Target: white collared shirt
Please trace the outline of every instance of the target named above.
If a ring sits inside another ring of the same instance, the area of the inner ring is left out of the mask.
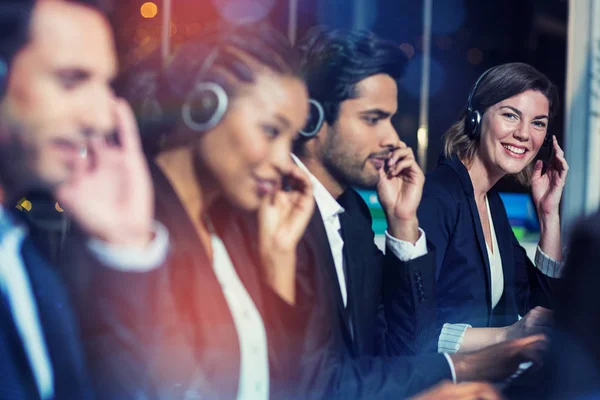
[[[213,269],[222,289],[234,322],[240,347],[240,376],[237,395],[238,400],[250,399],[257,400],[265,400],[269,398],[269,373],[267,336],[262,318],[252,299],[240,279],[236,271],[223,242],[217,235],[211,233],[211,239],[213,254]]]
[[[309,177],[313,185],[313,194],[322,217],[332,253],[345,307],[347,304],[347,291],[344,272],[343,241],[341,237],[339,215],[344,212],[343,208],[321,183],[295,155],[291,154],[294,161]],[[419,227],[420,236],[415,244],[397,239],[389,234],[387,229],[385,233],[386,239],[386,247],[390,249],[399,260],[404,261],[408,261],[427,254],[427,249],[425,232]],[[449,365],[453,382],[457,383],[455,368],[451,359],[447,353],[443,353]]]
[[[486,246],[490,268],[490,272],[492,284],[491,290],[492,300],[491,304],[493,309],[494,309],[502,297],[504,289],[504,278],[502,264],[502,260],[498,245],[496,234],[487,196],[486,197],[486,204],[493,248],[491,250],[486,241]]]
[[[25,227],[16,224],[1,206],[0,209],[0,265],[0,289],[7,302],[26,354],[41,398],[46,399],[52,398],[54,394],[53,381],[53,373],[50,360],[46,346],[35,300],[24,263],[21,254],[21,249],[26,233]]]
[[[331,249],[342,294],[344,305],[347,305],[347,295],[346,280],[344,272],[343,241],[341,236],[339,215],[345,211],[342,207],[323,185],[306,167],[293,153],[292,157],[296,163],[303,171],[307,173],[313,185],[313,192],[317,206],[321,214]],[[408,261],[427,254],[426,237],[424,232],[419,227],[420,236],[415,244],[397,239],[392,236],[386,231],[386,247],[390,249],[401,261]]]

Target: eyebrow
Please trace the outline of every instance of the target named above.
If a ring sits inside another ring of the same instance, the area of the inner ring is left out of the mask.
[[[506,106],[499,107],[502,109],[503,108],[507,108],[513,111],[521,117],[522,117],[522,112],[519,110],[511,106],[506,105]],[[539,115],[535,117],[534,116],[533,120],[544,119],[549,119],[548,115]]]
[[[284,125],[284,129],[289,128],[291,124],[289,120],[284,116],[280,114],[277,114],[276,117],[279,122],[283,125]]]
[[[380,118],[387,118],[393,115],[391,114],[393,113],[378,109],[370,109],[372,110],[367,110],[360,113],[362,115],[373,115],[373,114]]]

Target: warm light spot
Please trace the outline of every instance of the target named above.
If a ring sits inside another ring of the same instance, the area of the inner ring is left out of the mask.
[[[407,43],[403,43],[400,45],[400,49],[404,52],[408,59],[410,59],[414,56],[415,52],[415,50],[413,46],[411,44]]]
[[[55,203],[55,208],[57,211],[62,213],[63,211],[64,213],[64,209],[61,208],[58,202]]]
[[[21,207],[27,211],[31,211],[32,207],[32,203],[28,200],[24,199],[20,204]]]
[[[157,15],[158,11],[158,9],[157,5],[153,2],[146,2],[141,6],[140,11],[142,17],[147,18],[153,18]]]
[[[467,57],[468,62],[475,65],[480,64],[483,60],[483,54],[481,50],[477,48],[472,48],[468,50]]]

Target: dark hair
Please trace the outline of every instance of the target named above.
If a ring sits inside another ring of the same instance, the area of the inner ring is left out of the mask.
[[[483,115],[488,108],[504,100],[530,90],[539,92],[547,98],[549,103],[549,118],[551,122],[558,110],[558,92],[556,86],[542,73],[530,65],[522,63],[509,63],[497,66],[488,71],[479,84],[472,99],[472,109],[478,111]],[[444,144],[444,157],[449,158],[455,155],[467,165],[471,163],[479,145],[479,136],[469,136],[465,130],[466,108],[457,120],[443,136]],[[530,183],[533,165],[531,164],[514,177],[521,183],[526,186]]]
[[[19,50],[27,43],[29,36],[29,24],[34,4],[34,0],[14,0],[12,1],[5,1],[0,4],[0,57],[3,64],[4,73],[6,73],[11,64],[14,57]],[[2,75],[1,78],[6,78]]]
[[[397,81],[402,77],[407,63],[407,58],[399,47],[378,37],[371,32],[364,30],[351,30],[329,29],[322,27],[315,27],[299,42],[297,46],[301,54],[301,63],[303,75],[309,90],[310,97],[320,102],[324,109],[326,121],[331,125],[337,120],[340,105],[343,101],[357,97],[356,84],[370,76],[382,73],[389,75]]]
[[[171,57],[165,68],[160,68],[160,60],[156,54],[131,71],[124,85],[123,95],[132,105],[138,119],[145,149],[152,154],[160,150],[157,146],[160,140],[156,135],[172,134],[180,122],[182,105],[190,90],[199,81],[209,81],[217,83],[223,87],[230,98],[235,97],[239,83],[254,83],[258,68],[266,68],[275,73],[301,77],[299,58],[295,50],[281,33],[265,23],[232,26],[219,23],[200,33],[198,37],[179,47]],[[207,69],[206,61],[210,56],[211,62]],[[180,145],[176,138],[172,145]]]

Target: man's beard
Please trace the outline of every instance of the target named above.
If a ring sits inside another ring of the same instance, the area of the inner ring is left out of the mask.
[[[350,151],[345,151],[342,140],[337,140],[338,136],[335,132],[331,132],[327,137],[322,155],[323,165],[327,171],[341,186],[348,187],[356,187],[361,189],[374,190],[380,180],[378,174],[370,175],[367,171],[367,164],[370,160],[359,160],[357,156]]]

